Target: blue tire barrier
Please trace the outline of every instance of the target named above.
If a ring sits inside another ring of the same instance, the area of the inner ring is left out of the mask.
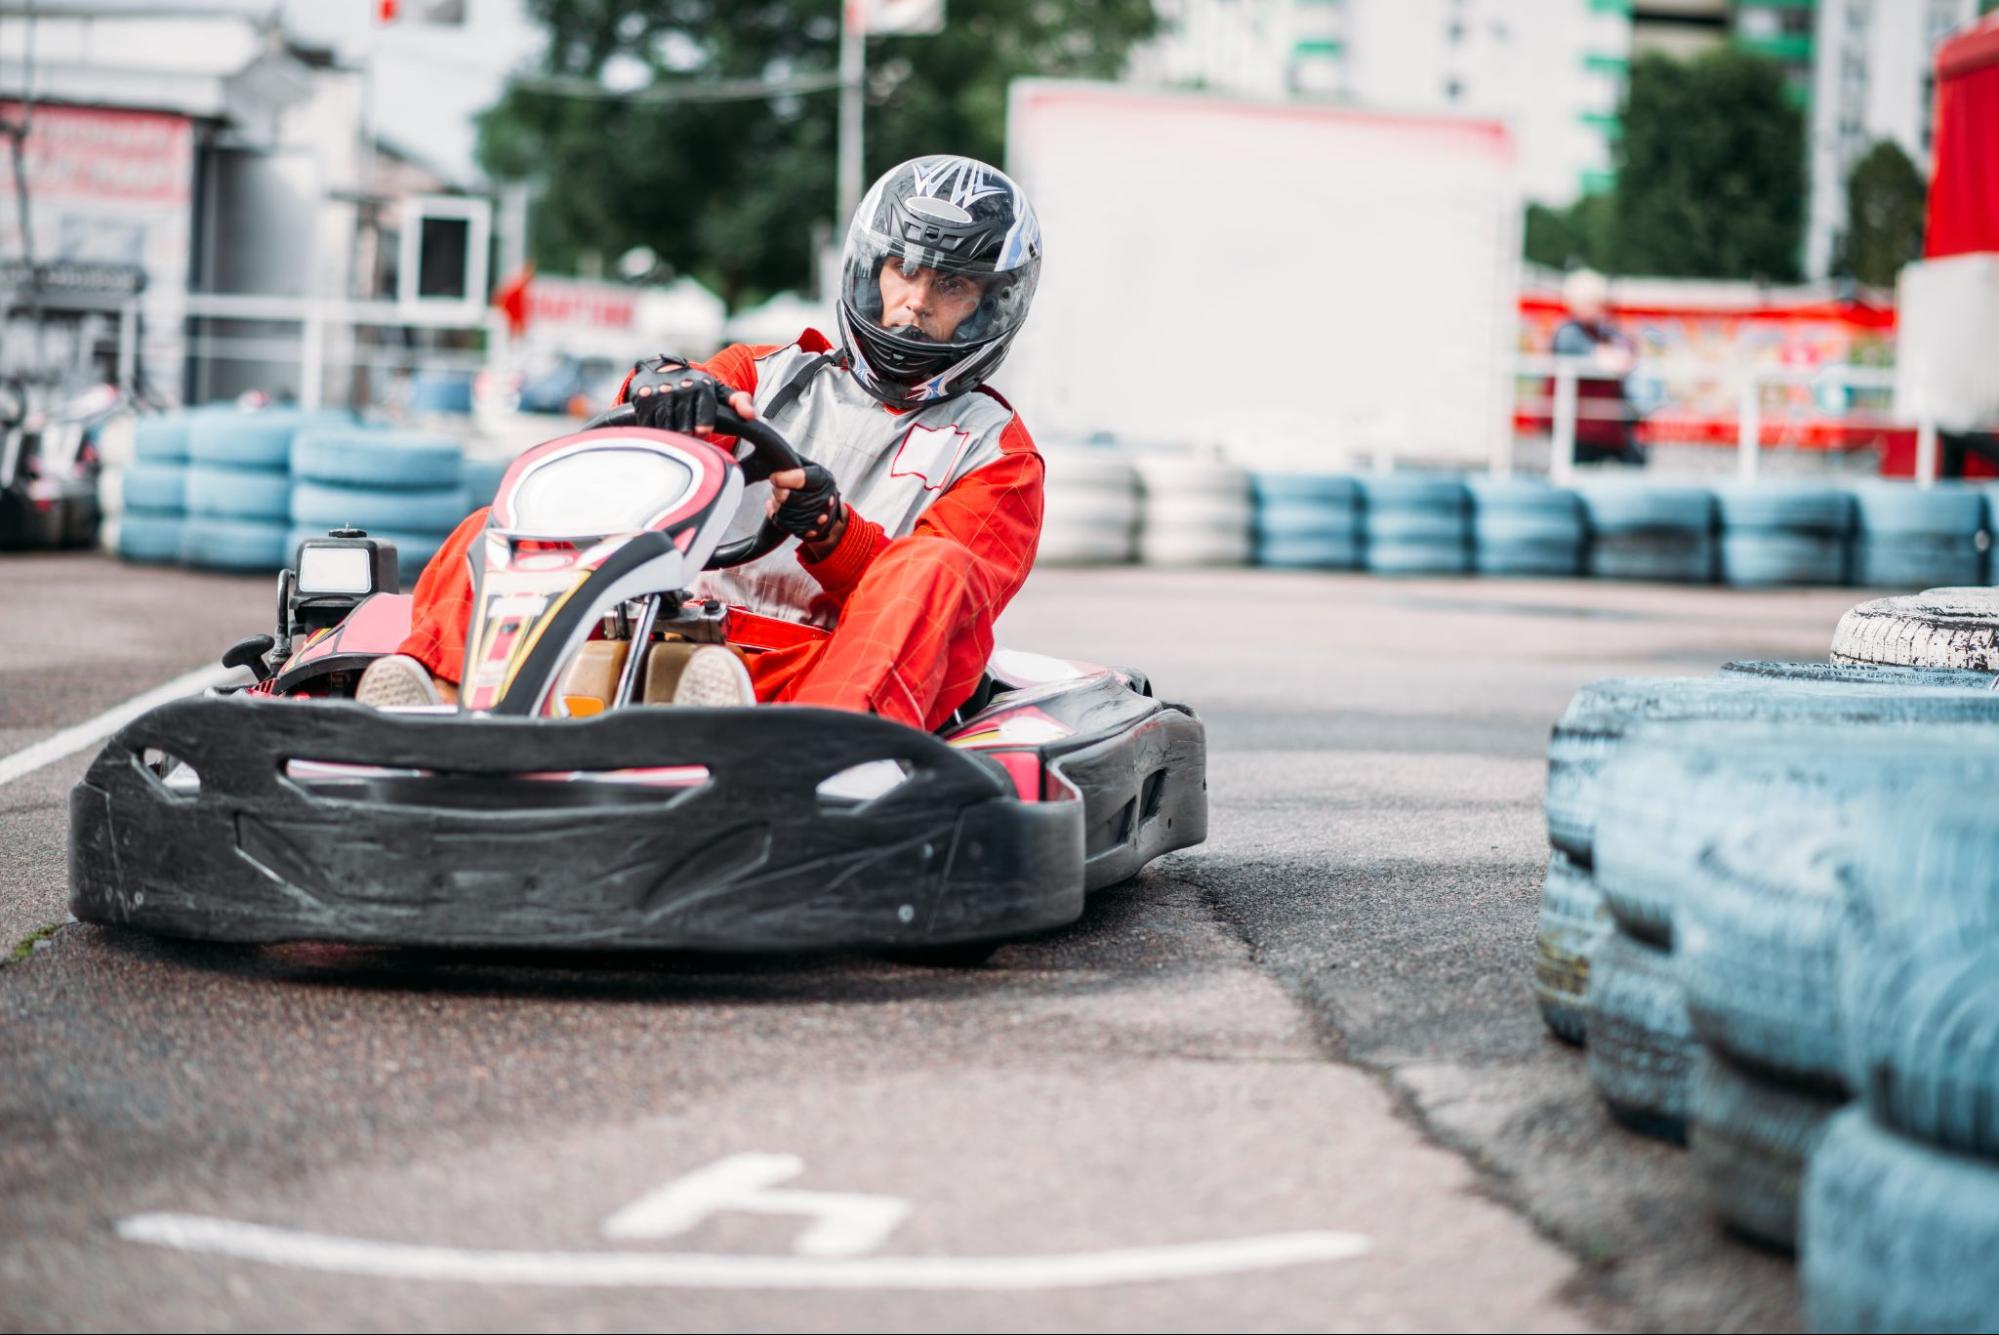
[[[1670,952],[1612,930],[1599,943],[1589,969],[1586,994],[1587,1068],[1593,1084],[1616,1120],[1641,1133],[1684,1144],[1695,1042]]]
[[[466,415],[473,411],[473,381],[471,376],[463,373],[434,373],[417,376],[410,388],[409,411],[420,414]]]
[[[1475,566],[1480,573],[1496,575],[1564,576],[1580,573],[1586,533],[1581,503],[1574,492],[1527,480],[1483,478],[1466,481],[1472,504]]]
[[[136,563],[157,564],[173,563],[180,558],[185,522],[179,515],[159,515],[127,510],[120,518],[117,547],[117,553],[122,559]]]
[[[1256,555],[1257,564],[1277,568],[1354,569],[1360,566],[1362,558],[1361,544],[1357,536],[1297,537],[1259,537]]]
[[[1881,1128],[1863,1109],[1850,1108],[1834,1117],[1808,1163],[1800,1212],[1799,1275],[1805,1325],[1811,1331],[1948,1332],[1999,1330],[1999,1176],[1999,1163],[1944,1151]]]
[[[1999,933],[1917,929],[1903,932],[1848,931],[1841,968],[1840,1018],[1845,1044],[1845,1069],[1875,1119],[1883,1125],[1938,1146],[1999,1161]],[[1981,878],[1989,894],[1992,877],[1989,871]]]
[[[1720,566],[1723,581],[1731,586],[1747,588],[1843,584],[1847,579],[1848,539],[1827,534],[1770,530],[1724,531],[1720,543]]]
[[[1376,541],[1369,540],[1365,553],[1365,568],[1375,573],[1389,575],[1451,575],[1468,573],[1472,567],[1470,550],[1466,545],[1445,543]]]
[[[1918,684],[1899,678],[1880,683],[1836,680],[1781,681],[1746,675],[1725,675],[1711,678],[1628,678],[1597,681],[1578,692],[1553,728],[1549,745],[1545,804],[1550,842],[1584,866],[1595,867],[1599,827],[1606,810],[1608,769],[1628,747],[1669,740],[1688,729],[1689,745],[1721,747],[1713,735],[1731,728],[1795,729],[1825,737],[1839,727],[1887,729],[1958,728],[1968,745],[1999,729],[1999,691]],[[1644,778],[1633,778],[1633,798],[1645,811]]]
[[[1846,1092],[1839,1026],[1827,1020],[1839,1013],[1838,960],[1846,881],[1851,860],[1844,833],[1811,814],[1799,817],[1777,808],[1751,817],[1725,831],[1705,849],[1684,881],[1673,913],[1675,954],[1693,1028],[1702,1041],[1738,1065],[1842,1099]]]
[[[428,563],[449,537],[449,532],[402,532],[390,530],[368,530],[369,537],[395,544],[397,552],[400,583],[405,588],[413,586]],[[285,562],[289,563],[295,555],[299,543],[308,539],[326,536],[326,529],[312,526],[294,526],[286,536]]]
[[[1771,1081],[1702,1046],[1696,1051],[1691,1077],[1688,1114],[1689,1158],[1710,1207],[1730,1230],[1751,1240],[1787,1252],[1796,1246],[1799,1203],[1807,1161],[1845,1102],[1842,1098]]]
[[[289,525],[279,522],[211,518],[187,523],[184,531],[180,555],[183,563],[192,567],[227,571],[274,572],[286,565],[291,555]]]
[[[1724,581],[1739,588],[1843,583],[1847,575],[1847,550],[1854,519],[1854,503],[1849,493],[1831,487],[1739,486],[1722,487],[1715,492],[1721,528],[1721,574]]]
[[[135,423],[134,440],[134,458],[147,463],[163,464],[184,462],[188,458],[190,414],[177,412],[168,415],[142,417]]]
[[[1867,536],[1916,535],[1943,537],[1975,537],[1986,524],[1986,501],[1980,490],[1959,484],[1945,483],[1923,489],[1910,482],[1883,481],[1862,482],[1852,488],[1859,532]]]
[[[1591,540],[1585,564],[1586,573],[1597,578],[1649,582],[1712,583],[1715,577],[1716,549],[1711,535],[1688,533],[1671,536],[1624,533],[1597,536]]]
[[[438,489],[459,486],[463,462],[462,447],[450,438],[427,433],[375,429],[322,427],[300,432],[290,451],[292,474],[302,480],[339,485],[381,488]]]
[[[123,508],[154,514],[179,516],[186,508],[187,468],[176,464],[149,462],[135,464],[124,471],[123,479]]]
[[[1908,591],[1979,583],[1982,577],[1985,559],[1975,535],[1948,536],[1915,534],[1871,536],[1864,534],[1853,543],[1852,583],[1864,587]]]
[[[190,516],[236,518],[266,521],[283,521],[289,516],[292,482],[287,473],[225,467],[196,462],[186,470],[186,510]]]
[[[1367,569],[1383,574],[1457,574],[1471,569],[1469,495],[1461,478],[1410,473],[1367,476],[1357,480],[1361,492]]]
[[[287,472],[293,438],[301,430],[352,419],[349,415],[335,410],[306,411],[282,408],[243,411],[205,409],[191,415],[188,440],[189,458],[196,462],[235,468]]]
[[[1711,582],[1715,576],[1714,499],[1704,488],[1654,487],[1628,483],[1597,483],[1579,488],[1591,539],[1585,566],[1589,574],[1602,578],[1699,583]]]
[[[1856,508],[1851,493],[1836,488],[1770,484],[1743,485],[1737,484],[1716,488],[1714,494],[1722,530],[1770,530],[1819,534],[1845,539],[1854,527]]]
[[[1722,676],[1747,676],[1804,683],[1873,685],[1886,687],[1905,686],[1979,690],[1992,688],[1999,679],[1999,673],[1966,669],[1926,668],[1879,664],[1836,664],[1820,661],[1798,662],[1744,660],[1727,663],[1719,671]]]
[[[295,525],[319,529],[354,526],[372,532],[379,529],[409,532],[450,532],[476,508],[464,486],[417,490],[403,490],[375,487],[339,486],[304,480],[295,483],[290,492],[288,516]]]
[[[1256,472],[1250,475],[1253,496],[1260,505],[1281,504],[1298,504],[1333,510],[1353,510],[1360,504],[1361,489],[1357,480],[1350,475],[1334,474]]]
[[[460,481],[475,509],[491,504],[512,460],[490,460],[465,458],[462,463]]]
[[[1287,499],[1259,502],[1256,512],[1256,527],[1260,536],[1309,538],[1338,537],[1352,541],[1360,541],[1361,521],[1358,511],[1351,507],[1320,506],[1314,503]]]
[[[1613,926],[1607,910],[1586,869],[1577,866],[1565,853],[1552,850],[1545,877],[1538,921],[1535,995],[1545,1023],[1556,1036],[1577,1045],[1586,1042],[1586,996],[1590,959]]]
[[[1715,527],[1715,503],[1712,493],[1702,488],[1659,486],[1623,482],[1585,484],[1577,489],[1592,536],[1633,533],[1646,534],[1710,534]]]

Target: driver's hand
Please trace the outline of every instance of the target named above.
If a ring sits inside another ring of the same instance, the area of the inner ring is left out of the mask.
[[[638,425],[705,436],[715,429],[718,404],[726,403],[737,416],[746,419],[756,415],[750,394],[737,390],[678,357],[660,356],[638,363],[627,389],[627,400],[632,404]]]
[[[836,482],[828,470],[816,463],[809,463],[798,469],[782,470],[771,475],[772,494],[766,512],[777,526],[798,539],[804,546],[824,548],[836,544],[844,530],[847,512]]]

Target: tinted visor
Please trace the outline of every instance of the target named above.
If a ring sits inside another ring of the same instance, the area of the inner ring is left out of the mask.
[[[870,326],[872,332],[901,343],[919,346],[963,348],[977,346],[1009,335],[1020,326],[1031,303],[1039,265],[1038,256],[1007,269],[957,263],[921,246],[892,240],[878,233],[856,229],[849,238],[843,271],[843,300],[852,316]]]

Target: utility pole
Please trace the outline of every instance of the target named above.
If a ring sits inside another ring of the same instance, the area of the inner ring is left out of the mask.
[[[834,225],[842,232],[858,207],[862,190],[863,162],[865,46],[867,0],[842,0],[842,19],[839,59],[840,98],[838,137],[838,211]]]

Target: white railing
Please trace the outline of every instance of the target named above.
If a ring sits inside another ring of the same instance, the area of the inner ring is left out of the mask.
[[[1891,368],[1832,363],[1806,368],[1756,366],[1719,369],[1708,363],[1645,360],[1638,369],[1648,378],[1664,380],[1732,381],[1737,422],[1738,476],[1749,483],[1759,477],[1764,419],[1763,389],[1774,384],[1837,387],[1842,390],[1884,390],[1893,388],[1895,373]],[[1547,378],[1552,384],[1550,480],[1561,486],[1573,479],[1579,407],[1578,381],[1612,379],[1590,356],[1520,356],[1515,361],[1515,378]],[[1915,422],[1917,433],[1916,481],[1924,487],[1935,484],[1938,466],[1937,434],[1934,421]]]

